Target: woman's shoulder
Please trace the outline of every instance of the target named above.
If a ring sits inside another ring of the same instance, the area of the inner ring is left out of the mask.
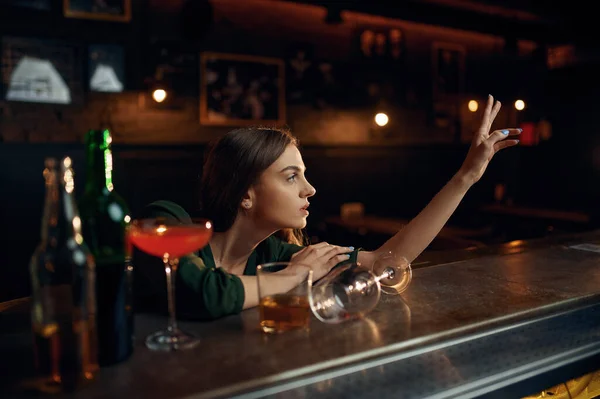
[[[172,201],[166,200],[159,200],[152,202],[145,206],[142,211],[140,217],[146,218],[161,217],[172,218],[184,224],[188,224],[192,223],[192,219],[188,212],[180,205]]]

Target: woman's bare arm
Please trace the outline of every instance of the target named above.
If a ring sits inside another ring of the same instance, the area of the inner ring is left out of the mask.
[[[507,137],[520,134],[521,129],[502,129],[489,133],[492,124],[500,109],[500,102],[494,103],[493,97],[490,95],[480,127],[476,133],[466,158],[460,169],[421,212],[408,224],[374,252],[359,252],[358,261],[369,266],[382,253],[391,251],[406,258],[411,262],[429,245],[441,230],[458,206],[469,188],[479,180],[483,174],[494,154],[501,149],[518,144],[518,140],[510,139],[506,141]]]

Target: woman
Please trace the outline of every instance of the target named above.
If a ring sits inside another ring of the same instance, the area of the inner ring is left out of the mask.
[[[181,259],[177,276],[178,314],[185,317],[212,319],[235,313],[258,304],[256,266],[263,262],[283,261],[311,265],[315,279],[322,277],[337,264],[350,261],[370,265],[383,252],[392,251],[405,257],[412,262],[432,241],[450,217],[470,187],[480,179],[493,155],[500,150],[517,144],[518,140],[506,138],[519,134],[521,129],[489,130],[502,105],[489,96],[480,127],[476,133],[466,158],[460,169],[423,210],[406,226],[375,251],[360,251],[323,242],[314,245],[302,246],[300,230],[305,227],[308,214],[309,200],[317,192],[305,178],[305,167],[295,139],[289,132],[276,129],[252,128],[233,130],[221,138],[209,152],[203,169],[201,201],[204,214],[213,221],[214,234],[209,244],[197,254]],[[144,217],[162,216],[176,219],[183,223],[189,223],[191,219],[181,207],[169,201],[158,201],[148,206]],[[292,288],[273,285],[273,294]],[[155,287],[164,287],[164,280],[153,278]]]

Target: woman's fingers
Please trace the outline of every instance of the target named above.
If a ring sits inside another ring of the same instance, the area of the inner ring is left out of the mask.
[[[489,95],[488,98],[482,121],[487,124],[489,125],[489,120],[491,119],[492,111],[494,103],[494,99],[493,96]],[[489,127],[488,128],[489,131]]]
[[[314,244],[316,245],[306,247],[307,251],[305,255],[295,260],[306,264],[312,268],[316,275],[315,279],[327,273],[335,266],[339,263],[349,259],[349,253],[353,251],[355,248],[332,245],[329,244],[325,245]]]
[[[493,123],[499,112],[501,108],[501,102],[497,100],[493,107],[490,118],[488,128],[488,132],[490,131]]]
[[[346,261],[350,258],[348,254],[340,254],[333,257],[326,263],[327,269],[327,271],[331,270],[334,267],[341,262]]]
[[[319,252],[315,252],[315,257],[311,258],[311,267],[316,268],[322,268],[323,272],[326,273],[330,271],[334,266],[341,262],[349,259],[349,254],[353,249],[346,247],[334,246],[332,245],[328,250]]]
[[[308,251],[309,249],[309,247],[305,247],[303,248],[297,252],[293,254],[292,253],[291,259],[304,256]]]
[[[323,254],[322,254],[324,258],[335,256],[339,254],[351,252],[353,249],[346,247],[336,246],[332,245],[328,250],[327,252],[323,252]]]
[[[497,130],[491,133],[489,138],[487,139],[489,140],[493,143],[498,143],[498,142],[506,139],[507,137],[512,136],[518,135],[520,134],[522,130],[518,128],[509,128],[505,129]]]
[[[494,100],[493,96],[489,95],[478,132],[474,138],[475,142],[479,144],[490,136],[490,130],[493,123],[500,110],[501,106],[501,102]]]
[[[299,262],[306,262],[307,264],[316,266],[326,264],[331,259],[341,254],[346,254],[352,251],[353,248],[337,246],[323,242],[321,243],[315,244],[304,248],[293,255],[292,254],[292,259]]]
[[[502,103],[498,100],[496,100],[493,106],[491,114],[491,122],[493,122],[498,114],[501,108]]]
[[[329,269],[342,261],[349,259],[349,253],[353,251],[353,248],[336,246],[336,247],[329,251],[328,253],[324,254],[323,258],[326,262],[329,268]],[[332,264],[330,263],[335,262]]]
[[[486,108],[486,113],[484,114],[485,132],[487,135],[491,129],[493,123],[501,108],[501,101],[494,101],[494,97],[490,95],[488,99],[488,104]],[[487,111],[489,107],[489,113]]]

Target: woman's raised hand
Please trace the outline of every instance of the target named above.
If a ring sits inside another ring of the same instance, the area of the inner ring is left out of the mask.
[[[501,107],[501,103],[494,100],[493,96],[489,95],[487,105],[479,129],[475,134],[466,158],[461,167],[460,171],[470,184],[473,184],[479,180],[485,171],[494,154],[502,149],[517,145],[520,140],[512,139],[508,137],[519,135],[522,129],[514,128],[507,128],[496,130],[490,133],[491,126]]]

